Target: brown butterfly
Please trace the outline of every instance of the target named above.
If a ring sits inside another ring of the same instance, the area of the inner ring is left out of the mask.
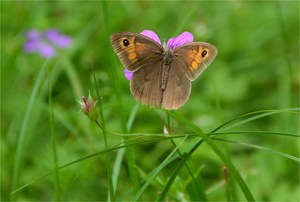
[[[133,72],[132,78],[130,81],[130,89],[133,96],[141,103],[155,107],[163,108],[168,110],[177,109],[183,105],[188,99],[191,89],[191,81],[195,80],[211,63],[217,55],[217,50],[215,46],[205,42],[192,42],[183,44],[181,42],[185,40],[183,35],[179,38],[171,39],[177,41],[180,46],[175,48],[176,44],[174,44],[165,49],[161,46],[158,36],[153,32],[159,40],[154,40],[146,35],[127,32],[120,32],[112,35],[110,39],[114,50],[117,54],[122,63],[126,69]]]

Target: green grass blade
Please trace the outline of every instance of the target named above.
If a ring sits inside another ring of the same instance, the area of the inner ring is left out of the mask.
[[[47,68],[48,70],[48,98],[49,108],[50,124],[51,132],[52,148],[54,165],[55,177],[55,200],[58,201],[60,200],[60,180],[58,167],[58,161],[57,152],[56,139],[57,139],[55,130],[54,121],[53,107],[52,98],[51,78],[51,73],[49,68]]]
[[[167,194],[175,180],[177,176],[182,168],[186,163],[189,158],[193,152],[194,150],[191,150],[192,152],[190,152],[183,157],[180,162],[177,166],[176,168],[171,175],[171,176],[160,197],[158,200],[158,201],[162,201],[166,199],[165,198]],[[203,140],[201,140],[193,147],[195,148],[202,144]]]
[[[176,120],[180,123],[186,126],[187,126],[196,132],[199,136],[203,138],[205,142],[209,145],[218,156],[226,165],[228,169],[231,174],[235,179],[237,181],[245,196],[248,201],[254,201],[254,198],[248,187],[243,179],[239,173],[231,162],[226,156],[211,139],[205,134],[202,131],[199,127],[192,123],[187,119],[173,112],[170,112],[170,115]],[[196,150],[197,149],[199,145],[197,143],[194,148],[191,150],[192,152]]]
[[[293,137],[298,137],[299,139],[300,135],[299,134],[295,134],[283,133],[277,132],[261,131],[235,131],[231,132],[233,131],[227,131],[229,132],[212,133],[207,134],[212,136],[223,135],[249,135],[247,134],[252,135],[268,135],[272,136],[270,135],[286,136]]]
[[[226,139],[217,138],[213,137],[212,139],[228,143],[238,144],[244,146],[251,148],[265,151],[273,153],[283,157],[297,162],[298,163],[300,163],[300,158],[284,153],[274,150],[270,148],[265,147],[254,144],[248,143],[238,141],[224,140]]]
[[[112,176],[113,183],[114,187],[114,191],[116,191],[118,182],[119,176],[121,169],[122,163],[124,156],[125,152],[125,148],[120,148],[117,153],[113,169]],[[123,146],[122,144],[121,146]]]
[[[174,153],[175,155],[182,144],[183,144],[187,137],[187,135],[182,141],[181,143],[177,145],[177,147],[173,149],[171,153],[165,158],[163,162],[152,171],[149,175],[146,182],[145,183],[140,189],[137,193],[133,198],[132,201],[136,201],[139,200],[139,199],[145,191],[147,187],[148,187],[151,182],[165,166],[168,165],[168,164],[174,155]]]
[[[111,33],[111,29],[109,19],[109,10],[106,1],[101,1],[104,22],[105,28],[105,37],[107,40],[107,50],[111,50],[109,55],[112,67],[111,69],[110,67],[111,73],[111,78],[115,92],[116,99],[118,106],[118,114],[119,114],[122,131],[124,133],[128,133],[126,125],[126,116],[124,108],[122,95],[121,93],[120,84],[116,68],[117,66],[113,52],[109,42],[110,35]],[[138,173],[136,167],[135,157],[134,153],[133,148],[128,147],[126,150],[125,154],[126,156],[129,173],[130,178],[133,185],[134,193],[135,191],[136,193],[140,186],[139,183],[139,178]],[[128,140],[128,137],[124,137],[124,141]]]
[[[116,190],[116,189],[121,168],[123,159],[125,152],[125,148],[120,148],[117,153],[117,154],[114,166],[112,175],[114,187],[114,190]],[[129,117],[127,124],[127,130],[130,131],[136,115],[139,106],[137,103],[133,109]],[[123,143],[122,145],[124,145]]]
[[[138,104],[136,104],[132,110],[130,115],[128,119],[126,127],[127,127],[127,131],[131,131],[132,126],[136,116],[138,110],[140,105]]]
[[[34,108],[34,103],[38,93],[38,91],[43,81],[45,74],[49,61],[50,60],[46,60],[43,65],[38,75],[33,88],[25,114],[21,127],[17,144],[16,153],[14,164],[13,178],[12,183],[12,187],[11,191],[14,191],[16,188],[18,183],[20,168],[22,159],[22,155],[24,144],[25,137],[26,135],[27,129],[32,111]],[[11,200],[14,201],[16,197],[16,196],[17,195],[13,194]]]
[[[277,18],[277,22],[280,29],[281,36],[278,39],[278,43],[281,43],[282,49],[280,50],[283,57],[282,61],[284,65],[277,69],[277,80],[278,84],[277,86],[278,90],[278,95],[280,95],[280,102],[278,102],[278,108],[284,108],[293,106],[292,102],[293,98],[293,91],[291,83],[293,83],[292,79],[293,79],[292,73],[299,74],[299,70],[294,69],[292,64],[293,58],[289,53],[295,51],[291,47],[289,40],[289,36],[290,34],[287,28],[284,18],[284,7],[283,2],[277,1],[274,7],[274,14],[275,12],[274,18]],[[286,114],[281,114],[280,120],[279,122],[284,128],[288,130],[289,123],[291,122],[290,116]],[[299,98],[299,93],[298,96]]]
[[[230,129],[246,123],[262,118],[268,116],[274,115],[280,113],[299,113],[300,108],[286,108],[288,109],[274,110],[264,110],[247,113],[234,118],[230,120],[219,126],[213,130],[212,129],[212,133],[217,131],[223,128],[226,128],[223,130],[228,130]],[[236,123],[235,122],[239,120],[241,119],[244,121],[240,121]]]
[[[102,98],[100,90],[101,86],[99,81],[99,85],[97,85],[98,83],[96,79],[95,74],[93,74],[93,76],[95,84],[98,97],[99,107],[100,120],[100,124],[99,126],[101,129],[103,134],[105,145],[106,149],[108,149],[108,143],[107,139],[106,126],[103,113],[104,113]],[[107,173],[108,177],[109,187],[108,201],[114,201],[115,199],[115,195],[113,181],[111,168],[110,159],[110,153],[109,151],[106,155],[106,165]],[[97,121],[96,123],[98,123]],[[101,124],[101,127],[100,126]]]
[[[202,179],[200,176],[197,181],[189,166],[186,162],[185,164],[186,170],[187,170],[193,182],[188,184],[189,187],[187,188],[189,192],[191,199],[195,199],[195,197],[200,200],[203,201],[207,201],[207,197],[205,193],[205,191],[202,185]],[[172,134],[171,121],[171,119],[169,113],[166,113],[166,125],[168,133]],[[176,144],[173,138],[170,139],[172,145],[176,148]],[[182,158],[183,156],[181,152],[181,151],[178,150],[177,152],[180,157]]]
[[[65,72],[67,77],[68,77],[69,81],[74,92],[75,98],[80,97],[84,94],[83,91],[84,93],[81,83],[82,85],[82,83],[74,65],[72,63],[68,58],[61,57],[62,67],[63,68]]]
[[[160,137],[156,135],[150,136],[153,138],[150,138],[147,134],[146,136],[141,138],[144,138],[137,142],[136,140],[128,140],[128,141],[114,146],[110,148],[103,151],[101,151],[88,155],[60,166],[58,169],[61,170],[80,162],[93,158],[97,158],[101,155],[103,155],[107,153],[108,152],[110,152],[118,150],[123,149],[126,147],[131,147],[136,145],[140,145],[147,144],[163,140],[168,140],[171,138],[169,137],[162,136]],[[50,172],[33,180],[30,182],[14,190],[11,194],[14,194],[27,187],[44,178],[54,173],[56,171],[50,171]],[[183,136],[179,136],[179,138],[183,138],[187,135]],[[171,159],[170,162],[172,162]]]
[[[203,201],[207,201],[207,197],[205,193],[205,191],[202,185],[203,184],[202,181],[201,176],[197,181],[189,166],[187,162],[186,161],[185,166],[187,171],[192,179],[192,183],[189,183],[187,188],[189,195],[190,193],[191,200],[197,199]],[[167,119],[166,123],[167,131],[172,134],[172,131],[170,121],[170,115],[167,113],[166,112]],[[172,145],[176,148],[176,144],[174,140],[175,139],[170,139]],[[182,159],[183,156],[179,149],[177,152],[178,154]]]

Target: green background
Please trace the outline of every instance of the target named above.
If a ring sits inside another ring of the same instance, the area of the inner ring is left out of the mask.
[[[271,201],[278,200],[299,201],[299,139],[288,135],[299,135],[299,110],[289,110],[299,107],[299,1],[183,1],[89,1],[25,2],[1,1],[1,200],[55,200],[106,200],[109,186],[106,167],[108,159],[102,154],[96,153],[106,150],[102,131],[82,113],[76,100],[81,100],[81,96],[88,96],[89,89],[94,98],[98,99],[96,85],[100,87],[101,98],[99,102],[103,111],[106,129],[118,134],[107,134],[108,148],[118,145],[123,141],[132,140],[134,146],[122,148],[130,148],[131,154],[122,155],[121,148],[110,151],[109,159],[112,168],[119,161],[115,200],[133,200],[153,170],[158,168],[160,163],[164,161],[174,148],[169,140],[156,140],[162,136],[167,114],[161,110],[139,105],[130,94],[129,85],[123,74],[123,68],[109,43],[109,36],[117,31],[140,32],[147,29],[155,31],[163,42],[185,31],[190,31],[194,36],[194,40],[212,43],[218,48],[218,54],[215,60],[205,72],[193,83],[190,98],[184,106],[175,112],[180,117],[188,119],[189,124],[183,124],[171,117],[170,123],[173,133],[182,135],[193,134],[189,126],[193,123],[206,134],[226,122],[247,113],[265,110],[281,110],[272,115],[246,121],[240,120],[236,126],[223,131],[222,140],[212,140],[228,158],[242,177],[256,200]],[[187,162],[197,180],[202,183],[202,189],[206,194],[206,200],[213,201],[229,200],[223,173],[224,163],[208,144],[203,143]],[[55,28],[74,39],[72,45],[69,49],[60,52],[58,57],[47,61],[36,54],[28,54],[23,51],[23,46],[26,40],[26,31],[33,29],[44,31],[50,28]],[[190,186],[191,177],[184,168],[178,175],[167,196],[169,201],[202,200]],[[161,170],[140,197],[140,200],[158,200],[160,192],[164,189],[178,163],[176,159]],[[230,176],[230,190],[233,200],[246,200],[235,179]],[[59,170],[59,182],[54,174],[44,176],[55,169],[54,151],[56,151],[58,167],[74,161],[75,163]],[[192,137],[181,145],[181,152],[186,153],[201,137]],[[38,78],[42,79],[33,102],[29,101]],[[52,78],[50,83],[52,104],[49,108],[48,75]],[[24,118],[31,102],[32,106],[27,123]],[[137,135],[153,140],[142,144]],[[132,172],[138,174],[138,185],[132,178]],[[48,71],[41,77],[37,77],[44,67]],[[256,134],[244,134],[237,131],[251,131]],[[260,130],[283,135],[268,135]],[[135,159],[135,165],[128,159],[128,155]],[[80,158],[93,154],[97,154],[84,160]],[[178,146],[183,138],[178,138],[175,142]],[[16,153],[19,148],[20,158],[16,160]],[[235,135],[229,134],[225,131],[236,131]],[[27,185],[13,194],[13,190]],[[51,111],[54,119],[51,125]],[[13,174],[17,168],[19,175]]]

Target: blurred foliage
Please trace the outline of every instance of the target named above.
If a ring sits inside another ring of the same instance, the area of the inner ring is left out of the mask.
[[[253,111],[299,107],[299,1],[293,1],[155,1],[89,1],[85,2],[71,1],[49,1],[45,2],[25,1],[1,1],[1,200],[7,200],[11,198],[15,153],[23,119],[36,78],[45,61],[36,54],[23,53],[26,31],[33,28],[43,31],[50,28],[55,28],[72,37],[74,42],[69,50],[61,52],[60,56],[50,61],[52,95],[58,158],[59,165],[63,165],[87,155],[105,150],[104,140],[100,130],[81,113],[75,100],[80,100],[82,95],[88,96],[89,88],[93,96],[97,96],[93,77],[94,73],[99,82],[106,126],[108,130],[123,134],[121,112],[127,122],[132,113],[134,117],[130,133],[156,134],[162,133],[165,120],[162,111],[144,106],[139,106],[136,114],[133,113],[137,103],[130,94],[128,82],[123,75],[123,68],[114,53],[109,43],[109,35],[118,31],[140,32],[146,29],[154,30],[164,42],[186,30],[193,33],[195,41],[204,41],[214,44],[218,49],[219,53],[212,65],[194,83],[189,101],[176,112],[183,116],[187,117],[204,131],[208,132],[225,122],[240,115]],[[47,77],[46,76],[34,103],[34,108],[27,127],[17,188],[28,183],[32,184],[16,193],[16,200],[54,200],[54,176],[50,175],[35,182],[34,180],[46,174],[54,169],[49,118]],[[235,144],[216,142],[230,157],[257,200],[299,201],[299,164],[274,154]],[[105,167],[106,159],[100,156],[76,163],[60,171],[60,194],[62,200],[106,200],[108,182]],[[209,200],[214,201],[227,199],[222,169],[224,165],[206,144],[203,144],[188,162],[197,177],[202,178]],[[147,144],[135,145],[133,149],[142,184],[152,170],[169,154],[173,147],[169,141],[158,141]],[[240,131],[268,131],[299,134],[299,114],[281,113],[241,125],[233,130]],[[288,136],[238,135],[227,135],[228,139],[264,146],[299,158],[299,140]],[[116,200],[130,200],[134,194],[128,174],[127,162],[124,157],[116,190]],[[163,189],[176,163],[167,166],[143,195],[143,200],[156,200],[159,192]],[[183,173],[176,181],[169,194],[169,200],[189,200],[189,193],[183,185],[187,174]],[[179,134],[190,133],[187,127],[171,122],[174,132]],[[123,141],[119,135],[111,135],[108,140],[110,148]],[[245,200],[236,184],[232,182],[233,193],[236,199]],[[117,151],[111,151],[111,162],[115,161]],[[191,148],[188,144],[183,147]]]

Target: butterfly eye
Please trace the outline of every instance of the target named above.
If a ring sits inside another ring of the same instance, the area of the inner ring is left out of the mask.
[[[126,39],[124,39],[123,42],[123,44],[125,47],[129,45],[129,41]]]
[[[201,54],[202,59],[203,58],[207,55],[207,51],[205,50],[203,50]]]

